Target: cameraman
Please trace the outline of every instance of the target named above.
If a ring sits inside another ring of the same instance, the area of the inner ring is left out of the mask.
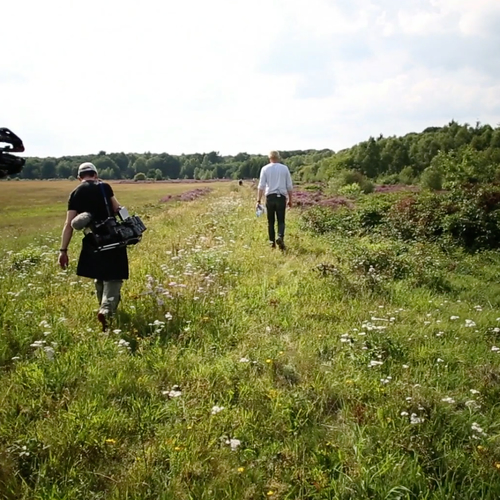
[[[97,317],[101,323],[104,332],[107,328],[109,319],[116,311],[120,298],[120,292],[123,280],[129,278],[128,260],[126,247],[121,247],[96,253],[91,234],[87,234],[83,240],[77,268],[77,275],[94,279],[99,306]],[[78,169],[78,177],[80,184],[69,196],[67,216],[62,233],[62,241],[58,261],[60,266],[65,269],[69,263],[68,248],[73,232],[72,221],[79,214],[86,212],[91,214],[93,222],[98,223],[105,220],[109,217],[104,194],[113,213],[118,212],[120,206],[110,185],[99,181],[96,167],[91,163],[87,162],[81,164]]]

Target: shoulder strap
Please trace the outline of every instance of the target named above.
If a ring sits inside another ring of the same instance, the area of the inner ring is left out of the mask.
[[[111,209],[109,205],[109,202],[104,189],[104,184],[101,182],[99,182],[99,185],[104,198],[105,203],[108,214],[109,217],[113,217],[113,215]]]

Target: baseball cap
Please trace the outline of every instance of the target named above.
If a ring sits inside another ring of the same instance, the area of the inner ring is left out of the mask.
[[[85,162],[80,165],[78,169],[78,176],[80,176],[80,174],[87,172],[93,172],[96,174],[98,173],[96,168],[93,164],[89,162]]]

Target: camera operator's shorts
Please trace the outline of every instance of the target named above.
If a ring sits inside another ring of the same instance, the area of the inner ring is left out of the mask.
[[[82,247],[77,268],[77,275],[80,276],[104,281],[128,279],[129,275],[128,259],[126,246],[100,252],[95,252],[95,248],[92,242],[91,234],[83,238]]]

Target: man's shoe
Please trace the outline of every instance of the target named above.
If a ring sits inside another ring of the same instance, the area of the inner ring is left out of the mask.
[[[274,242],[270,242],[270,248],[274,249],[275,247],[276,249],[276,243]]]
[[[277,238],[276,242],[280,250],[284,251],[285,249],[285,245],[283,240],[283,236],[282,238],[281,236]]]
[[[100,311],[99,311],[97,315],[98,322],[99,321],[102,325],[102,331],[104,332],[106,331],[108,327],[108,323],[106,314],[104,312]]]

